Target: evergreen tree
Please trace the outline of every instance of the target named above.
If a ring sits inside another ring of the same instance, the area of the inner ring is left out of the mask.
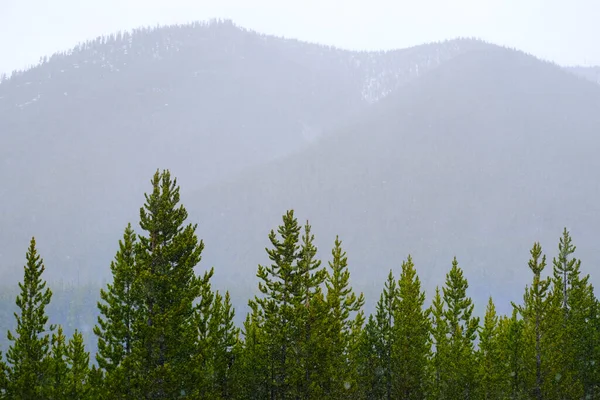
[[[203,395],[204,398],[222,399],[227,399],[232,397],[234,383],[231,378],[234,359],[233,351],[238,341],[238,330],[234,325],[234,311],[232,307],[229,292],[226,292],[224,299],[217,291],[213,302],[209,324],[209,333],[207,343],[207,348],[210,353],[208,363],[208,367],[205,371],[209,378],[208,390]]]
[[[52,294],[42,277],[45,268],[42,260],[37,251],[35,239],[32,237],[26,256],[27,262],[24,268],[24,279],[19,285],[21,291],[15,302],[21,313],[15,313],[17,327],[14,334],[9,330],[8,338],[12,343],[9,348],[6,355],[9,366],[7,396],[12,399],[35,399],[42,398],[47,391],[48,380],[46,375],[50,348],[50,338],[49,331],[53,330],[53,326],[48,326],[48,317],[46,313],[46,308],[51,300]]]
[[[429,363],[429,379],[428,398],[432,400],[436,399],[448,399],[448,385],[451,378],[451,369],[449,365],[449,339],[448,341],[449,328],[446,320],[444,316],[445,312],[445,306],[439,288],[437,286],[430,311],[431,331],[431,341],[436,350],[431,355]]]
[[[279,238],[273,229],[268,236],[273,248],[266,250],[272,264],[268,266],[258,265],[259,290],[263,296],[257,297],[250,303],[251,307],[256,309],[262,321],[262,329],[264,333],[266,358],[270,375],[267,384],[267,396],[272,399],[283,399],[289,397],[292,378],[292,369],[295,368],[294,339],[297,334],[300,321],[295,313],[294,303],[300,298],[299,293],[301,276],[298,271],[297,263],[302,254],[299,241],[301,229],[291,209],[283,217],[283,222],[277,231]]]
[[[323,396],[323,383],[324,373],[323,366],[326,362],[324,351],[328,343],[323,343],[326,339],[326,329],[327,309],[321,286],[327,277],[327,271],[321,267],[321,261],[316,258],[317,250],[314,244],[314,236],[311,232],[311,227],[307,221],[304,227],[304,233],[301,239],[301,247],[299,257],[297,262],[298,292],[293,294],[294,315],[298,321],[293,333],[296,358],[295,367],[292,374],[295,388],[295,394],[301,398],[314,398]]]
[[[383,362],[384,360],[381,351],[383,347],[383,339],[380,329],[374,316],[370,315],[364,328],[361,334],[359,343],[356,352],[356,357],[358,361],[358,389],[357,398],[366,399],[383,399],[387,395],[384,376],[385,374]]]
[[[136,372],[143,392],[141,397],[153,399],[186,397],[192,393],[195,387],[195,374],[190,365],[197,342],[196,315],[200,298],[213,271],[206,272],[203,277],[196,276],[194,269],[199,262],[204,245],[196,236],[196,225],[190,224],[183,226],[189,214],[180,203],[180,190],[175,179],[171,179],[169,171],[157,172],[152,179],[153,192],[145,196],[147,201],[140,210],[140,226],[147,236],[140,235],[135,250],[135,263],[138,276],[134,282],[133,295],[140,303],[134,326],[140,345],[134,346],[132,355],[135,359]]]
[[[474,344],[479,326],[479,318],[472,316],[474,307],[472,300],[466,294],[468,283],[458,265],[458,260],[454,258],[450,272],[446,275],[446,283],[443,289],[443,297],[446,308],[444,315],[449,332],[448,352],[444,357],[449,363],[452,373],[450,381],[446,383],[448,390],[448,399],[471,399],[476,397],[476,382],[475,378],[476,366],[474,350]]]
[[[235,363],[233,373],[236,382],[235,389],[236,396],[234,398],[255,400],[268,398],[272,384],[271,377],[272,376],[271,369],[273,362],[268,357],[267,338],[263,331],[263,321],[259,311],[255,303],[250,302],[253,306],[252,311],[248,313],[243,325],[243,332],[244,340]]]
[[[128,399],[136,396],[134,389],[134,375],[135,369],[131,363],[130,357],[132,353],[134,344],[134,323],[140,304],[139,298],[134,297],[133,287],[137,274],[135,263],[135,253],[136,237],[130,223],[125,230],[123,239],[119,241],[119,250],[110,266],[113,278],[113,282],[107,285],[107,288],[100,291],[101,302],[97,302],[100,313],[94,332],[98,338],[98,350],[95,356],[100,370],[104,372],[104,384],[106,395],[114,399]]]
[[[503,382],[504,397],[513,400],[518,400],[528,398],[527,394],[526,367],[526,363],[528,344],[525,340],[524,321],[518,318],[518,311],[514,307],[510,318],[504,317],[499,320],[499,344],[502,362],[500,369],[504,377]]]
[[[393,384],[394,398],[407,400],[418,399],[423,399],[426,392],[426,378],[428,357],[431,349],[429,338],[430,327],[428,311],[424,310],[425,292],[421,290],[421,284],[417,275],[411,256],[403,263],[401,275],[398,286],[398,298],[395,312],[393,333],[394,337],[392,352],[393,366],[395,370]]]
[[[6,398],[6,392],[8,385],[8,378],[7,374],[8,372],[8,368],[4,361],[3,354],[0,350],[0,399],[2,399]]]
[[[379,364],[376,372],[381,373],[382,388],[385,399],[389,400],[395,397],[393,390],[396,370],[392,353],[395,346],[395,337],[394,333],[396,311],[398,303],[398,289],[396,280],[394,279],[392,271],[390,269],[383,291],[377,304],[375,317],[376,325],[377,339],[375,342],[375,353],[378,358]]]
[[[551,294],[553,307],[551,308],[548,346],[555,378],[551,389],[559,399],[570,398],[580,398],[585,396],[585,392],[589,392],[592,385],[587,373],[592,356],[589,352],[590,346],[589,342],[594,339],[594,333],[586,326],[595,300],[592,287],[589,283],[589,276],[582,277],[580,271],[581,261],[573,257],[576,248],[573,244],[570,234],[565,227],[559,242],[558,251],[558,256],[553,259],[553,284]]]
[[[480,393],[480,397],[485,400],[502,399],[506,388],[502,384],[504,379],[500,345],[499,338],[499,321],[494,304],[491,297],[490,297],[487,305],[483,328],[480,334],[479,350],[477,355],[478,359],[478,381],[481,388]]]
[[[355,341],[354,336],[358,327],[356,323],[361,324],[362,315],[358,316],[364,304],[364,297],[362,293],[357,297],[349,283],[350,276],[346,254],[341,248],[342,243],[337,236],[332,253],[332,259],[329,263],[329,271],[326,282],[327,292],[327,306],[329,310],[328,327],[328,368],[326,376],[328,380],[327,387],[327,394],[329,398],[336,399],[348,398],[357,388],[356,366],[353,359],[353,345]]]
[[[533,280],[531,286],[526,288],[524,298],[524,304],[520,306],[513,305],[524,319],[526,327],[526,332],[533,338],[534,348],[534,372],[532,381],[533,385],[532,396],[536,399],[540,400],[544,398],[543,388],[545,379],[548,375],[547,362],[544,358],[545,354],[543,347],[544,340],[548,305],[548,290],[550,283],[550,279],[542,279],[541,275],[546,265],[546,257],[542,253],[542,249],[540,243],[535,243],[530,251],[531,257],[529,263],[529,267],[533,274]]]
[[[47,398],[55,400],[69,399],[67,392],[67,376],[69,369],[66,361],[67,349],[66,339],[63,330],[62,326],[59,325],[56,332],[52,334],[51,343],[51,347],[49,361],[46,373],[49,381],[47,391],[46,389]]]
[[[202,287],[202,293],[198,302],[194,319],[197,337],[196,349],[194,357],[195,373],[196,378],[195,383],[194,394],[198,397],[207,397],[214,390],[213,373],[213,356],[211,338],[211,328],[219,319],[219,315],[213,315],[213,310],[215,310],[215,295],[212,290],[210,282],[211,273],[205,275]],[[220,310],[219,306],[216,310]]]
[[[89,353],[85,351],[83,337],[80,332],[76,331],[66,347],[66,361],[68,369],[66,377],[66,390],[67,398],[72,399],[87,399],[90,393],[89,378]]]

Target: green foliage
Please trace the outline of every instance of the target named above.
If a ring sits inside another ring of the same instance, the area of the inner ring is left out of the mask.
[[[65,357],[68,370],[66,377],[66,397],[72,399],[87,399],[90,393],[89,380],[90,369],[89,368],[89,353],[85,351],[83,337],[80,332],[76,331],[67,346]]]
[[[106,288],[100,290],[101,302],[97,302],[100,313],[98,323],[94,328],[94,332],[98,338],[98,350],[96,354],[96,360],[101,371],[105,373],[104,383],[106,392],[114,399],[128,399],[134,395],[135,368],[131,365],[131,355],[133,350],[135,337],[134,325],[139,308],[139,299],[134,296],[133,286],[137,275],[135,260],[135,253],[136,237],[130,223],[125,230],[123,238],[119,243],[119,250],[110,266],[114,282],[108,284]]]
[[[138,306],[134,328],[139,339],[139,346],[134,346],[131,356],[135,359],[137,382],[142,389],[142,396],[153,398],[174,398],[192,393],[194,389],[194,371],[189,365],[190,349],[196,348],[197,338],[196,320],[197,302],[204,292],[204,287],[212,274],[212,270],[201,277],[196,276],[194,269],[199,262],[204,245],[196,236],[196,225],[190,224],[183,226],[188,214],[185,208],[180,204],[180,190],[175,179],[171,179],[169,171],[157,172],[152,179],[153,192],[145,195],[146,202],[140,210],[140,227],[148,236],[139,235],[135,251],[135,262],[137,273],[133,289]]]
[[[485,400],[502,399],[506,389],[503,384],[505,373],[501,356],[501,344],[499,338],[499,321],[494,303],[490,297],[486,310],[483,327],[480,333],[479,349],[477,353],[478,363],[477,379],[480,387],[480,397]]]
[[[526,339],[528,343],[533,350],[533,356],[527,357],[527,361],[528,386],[532,388],[532,396],[537,399],[544,399],[544,387],[547,382],[550,375],[548,352],[544,347],[547,342],[548,331],[547,327],[549,321],[548,316],[550,305],[548,291],[550,284],[550,279],[542,279],[541,275],[546,265],[546,257],[542,253],[542,249],[540,243],[535,243],[530,251],[531,255],[528,265],[533,274],[533,280],[530,287],[526,287],[524,298],[524,305],[515,307],[524,319]]]
[[[230,293],[211,289],[212,269],[199,276],[195,271],[204,247],[195,235],[196,225],[186,224],[187,212],[179,203],[179,187],[167,171],[153,175],[153,188],[140,212],[141,236],[128,225],[111,266],[112,281],[100,291],[99,318],[94,330],[98,340],[97,365],[90,366],[90,354],[86,350],[83,332],[75,330],[68,342],[62,325],[56,329],[48,323],[47,311],[52,295],[42,278],[44,266],[32,239],[16,305],[17,329],[8,332],[10,346],[0,367],[0,399],[167,399],[184,398],[229,399],[479,399],[483,400],[518,399],[560,400],[600,398],[600,306],[588,275],[583,276],[569,232],[564,229],[551,277],[544,277],[546,259],[538,242],[533,245],[528,266],[533,276],[520,305],[513,304],[511,316],[498,315],[490,297],[481,327],[462,271],[455,257],[441,289],[437,287],[430,308],[425,308],[426,298],[411,256],[402,263],[399,281],[390,270],[374,312],[365,322],[363,294],[357,295],[351,287],[347,256],[336,236],[327,269],[321,266],[310,225],[299,226],[292,210],[284,214],[282,224],[268,235],[271,245],[266,251],[271,265],[258,267],[259,293],[251,301],[242,329],[237,328]],[[82,299],[62,286],[60,293],[80,304]],[[78,318],[75,310],[62,312],[61,321]]]
[[[397,399],[410,400],[423,399],[426,393],[427,371],[428,358],[431,350],[431,345],[429,339],[430,325],[428,312],[424,310],[425,294],[421,289],[421,284],[411,257],[409,256],[407,260],[402,263],[402,272],[398,283],[397,302],[395,310],[393,333],[394,338],[392,346],[393,386],[393,397]]]
[[[333,250],[326,282],[327,293],[326,300],[329,313],[327,317],[327,334],[326,359],[328,363],[325,375],[327,381],[325,385],[328,398],[337,399],[347,398],[357,391],[357,366],[355,360],[354,348],[356,331],[361,328],[363,315],[362,310],[364,303],[364,297],[362,293],[357,297],[350,285],[350,274],[348,268],[348,262],[346,254],[342,249],[342,242],[336,237]]]
[[[445,398],[448,391],[448,383],[452,378],[451,373],[452,371],[449,362],[449,339],[448,341],[449,327],[444,315],[446,311],[439,287],[436,287],[435,294],[430,308],[431,336],[431,342],[435,349],[431,356],[428,369],[429,373],[429,381],[428,398],[432,400],[437,399]]]
[[[527,359],[530,353],[531,348],[530,343],[526,342],[525,329],[525,324],[523,320],[519,318],[519,314],[517,308],[513,308],[511,317],[501,317],[498,326],[498,339],[501,355],[501,363],[498,368],[504,378],[502,387],[505,397],[515,400],[529,398],[527,391]]]
[[[46,391],[48,398],[55,399],[68,399],[67,392],[69,368],[66,359],[68,350],[65,336],[61,325],[57,330],[52,336],[51,343],[51,351],[47,373],[49,384]]]
[[[467,281],[458,265],[456,258],[454,258],[450,272],[446,276],[446,283],[443,289],[443,298],[446,308],[443,314],[448,330],[448,345],[443,349],[446,353],[443,358],[448,364],[450,370],[449,379],[445,384],[447,397],[451,399],[469,399],[476,398],[477,383],[475,378],[476,366],[474,350],[474,345],[479,325],[479,318],[473,316],[474,304],[466,293],[468,286]]]
[[[50,347],[50,336],[48,332],[54,329],[48,325],[48,317],[46,313],[46,308],[51,301],[52,293],[43,280],[42,275],[45,269],[43,262],[37,251],[35,239],[32,237],[26,256],[27,262],[24,268],[24,279],[19,285],[21,291],[16,300],[16,304],[21,313],[15,313],[17,325],[14,335],[10,330],[7,337],[12,343],[7,352],[6,356],[9,366],[7,396],[12,399],[31,399],[42,398],[47,389],[48,382],[46,374]]]

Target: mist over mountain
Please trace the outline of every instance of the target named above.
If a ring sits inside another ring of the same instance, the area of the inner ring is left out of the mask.
[[[600,84],[600,66],[587,67],[579,66],[574,66],[570,67],[566,67],[567,70],[577,75],[585,78],[595,83]]]
[[[231,264],[239,280],[251,280],[254,265],[245,260],[262,261],[267,231],[277,223],[281,210],[293,207],[312,222],[322,256],[326,258],[337,233],[346,242],[354,281],[368,291],[368,282],[383,282],[389,269],[396,269],[407,255],[412,253],[426,287],[431,290],[442,281],[455,255],[469,276],[473,296],[484,300],[491,294],[499,301],[518,297],[529,274],[527,266],[528,252],[534,241],[541,241],[550,259],[556,252],[559,234],[566,225],[573,233],[587,273],[600,262],[594,232],[600,221],[597,174],[599,167],[600,87],[527,55],[502,48],[491,48],[460,55],[404,86],[364,114],[361,120],[328,136],[303,151],[284,160],[250,171],[236,180],[198,192],[190,204],[203,204],[193,211],[202,225],[202,235],[212,246],[206,250],[206,262]]]
[[[0,177],[4,183],[0,193],[3,204],[0,226],[11,227],[0,232],[2,276],[12,279],[19,271],[27,240],[35,234],[47,261],[49,277],[87,280],[108,275],[108,264],[126,221],[135,221],[151,175],[156,168],[170,168],[182,182],[184,191],[192,191],[234,176],[248,167],[273,160],[297,151],[339,124],[344,123],[407,82],[460,53],[489,45],[475,40],[458,40],[390,52],[353,52],[258,34],[241,28],[228,21],[136,30],[132,33],[120,33],[84,43],[69,52],[46,58],[37,67],[16,73],[0,85]],[[202,207],[190,203],[189,208]]]
[[[359,289],[379,291],[384,275],[410,253],[428,290],[441,282],[455,254],[465,269],[475,297],[484,298],[491,292],[514,299],[529,273],[526,264],[529,246],[539,239],[551,256],[563,226],[571,228],[587,273],[600,260],[592,240],[599,221],[597,171],[600,86],[532,56],[468,38],[386,52],[355,52],[262,35],[224,21],[141,30],[103,37],[47,59],[32,69],[17,73],[0,84],[0,200],[0,260],[2,277],[11,282],[19,278],[28,239],[35,234],[46,262],[48,279],[98,280],[108,276],[108,267],[127,221],[136,222],[151,175],[157,168],[169,168],[182,186],[182,199],[206,244],[202,267],[216,266],[216,283],[255,287],[256,264],[268,262],[264,251],[269,230],[276,227],[285,210],[292,208],[313,224],[322,259],[327,259],[337,233],[348,252],[354,282]]]

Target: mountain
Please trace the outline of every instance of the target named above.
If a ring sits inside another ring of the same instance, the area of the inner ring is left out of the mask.
[[[589,67],[577,66],[570,67],[566,67],[567,70],[577,75],[587,79],[595,83],[600,84],[600,66]]]
[[[388,52],[353,52],[264,35],[240,28],[226,20],[149,29],[115,34],[84,43],[69,52],[42,59],[38,66],[14,74],[0,83],[0,202],[0,276],[11,281],[19,278],[28,239],[35,234],[47,264],[50,279],[96,280],[106,276],[121,233],[128,221],[135,222],[152,174],[158,168],[170,168],[186,190],[193,191],[232,178],[249,168],[283,158],[307,146],[326,133],[354,119],[388,95],[459,54],[491,46],[478,40],[462,39]],[[204,206],[190,203],[189,208]]]
[[[321,257],[327,259],[337,233],[344,242],[355,286],[370,293],[369,299],[374,302],[389,269],[397,271],[406,255],[412,254],[426,289],[441,285],[455,255],[471,283],[470,292],[481,306],[490,294],[508,311],[508,300],[518,298],[530,277],[527,262],[533,241],[541,241],[550,265],[564,226],[571,230],[578,248],[577,256],[583,259],[584,274],[593,270],[600,261],[596,235],[600,220],[600,186],[598,182],[600,139],[600,87],[569,73],[561,68],[516,51],[494,47],[459,55],[407,84],[379,102],[346,127],[340,127],[307,148],[287,158],[248,170],[237,178],[213,185],[192,195],[189,202],[206,243],[205,263],[227,269],[229,284],[254,285],[255,265],[268,262],[265,252],[269,230],[277,226],[284,211],[293,207],[301,218],[312,222]]]

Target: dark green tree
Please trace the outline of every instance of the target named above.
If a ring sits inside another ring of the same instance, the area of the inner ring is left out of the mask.
[[[50,399],[57,400],[68,399],[67,392],[67,385],[68,379],[67,377],[69,370],[66,360],[67,352],[67,345],[62,326],[59,325],[55,333],[53,333],[51,340],[51,347],[49,360],[46,372],[49,382],[46,392],[46,397]]]
[[[283,217],[283,222],[276,232],[272,230],[269,235],[272,248],[265,249],[272,264],[266,266],[258,265],[259,290],[263,296],[257,297],[250,304],[260,316],[268,369],[270,375],[266,385],[268,398],[275,399],[283,399],[290,396],[293,373],[293,369],[297,368],[294,350],[295,341],[301,321],[295,313],[296,309],[295,304],[300,299],[301,279],[297,263],[301,256],[300,237],[300,227],[291,209]]]
[[[322,287],[327,275],[327,271],[321,267],[321,261],[316,258],[317,249],[314,243],[314,236],[311,232],[311,227],[307,220],[301,239],[301,246],[297,266],[297,274],[299,286],[297,293],[293,293],[293,304],[297,325],[294,329],[294,343],[296,358],[295,368],[293,368],[292,378],[295,388],[294,393],[301,398],[319,398],[324,395],[323,389],[325,374],[324,366],[327,362],[325,351],[328,346],[326,333],[327,307],[322,291]]]
[[[139,302],[134,328],[139,345],[134,346],[132,355],[135,359],[136,375],[143,393],[140,397],[151,399],[176,398],[189,396],[195,388],[195,377],[194,368],[190,368],[190,362],[197,347],[197,335],[196,316],[204,288],[212,275],[212,270],[200,277],[195,274],[194,269],[200,261],[204,243],[196,238],[196,224],[183,225],[189,215],[180,202],[180,189],[168,170],[161,173],[156,172],[151,182],[153,189],[151,193],[145,195],[146,201],[140,212],[140,227],[147,235],[139,235],[135,251],[135,264],[138,275],[134,282],[133,295]]]
[[[269,398],[272,385],[271,379],[272,375],[273,360],[269,358],[268,347],[268,338],[264,333],[262,327],[264,323],[261,315],[255,303],[251,302],[253,306],[252,311],[248,313],[243,325],[243,341],[238,350],[238,356],[234,363],[233,370],[233,374],[235,382],[235,394],[234,398],[255,400]]]
[[[6,355],[9,366],[7,396],[12,399],[36,399],[43,398],[48,386],[47,371],[50,352],[50,333],[54,328],[48,325],[48,317],[46,313],[46,308],[51,301],[52,293],[42,278],[45,268],[42,260],[37,251],[35,239],[32,237],[26,256],[27,262],[24,268],[24,279],[19,285],[21,291],[15,300],[20,313],[15,313],[17,324],[15,333],[8,331],[8,338],[12,343],[9,348]]]
[[[357,390],[357,371],[353,351],[353,346],[355,342],[354,335],[362,323],[362,308],[364,304],[364,297],[362,293],[357,296],[350,285],[350,275],[346,253],[342,248],[342,242],[336,237],[333,250],[326,282],[327,292],[326,300],[329,311],[327,326],[328,369],[326,373],[327,381],[326,385],[328,398],[337,399],[347,398]]]
[[[66,350],[65,358],[68,370],[66,376],[66,390],[67,398],[72,399],[88,399],[91,391],[89,379],[90,370],[89,365],[89,354],[85,349],[83,338],[81,332],[75,331],[74,335],[69,341]]]
[[[534,373],[531,373],[532,379],[528,380],[532,383],[532,394],[533,398],[540,400],[545,397],[543,392],[544,382],[548,374],[547,360],[544,359],[547,353],[543,347],[545,340],[547,322],[546,318],[548,309],[548,291],[550,284],[550,279],[542,279],[541,275],[546,265],[546,257],[542,253],[542,249],[540,243],[535,243],[530,251],[531,255],[528,265],[533,274],[533,280],[530,287],[526,287],[523,306],[512,305],[517,309],[524,320],[526,333],[530,337],[534,347],[533,358],[533,368],[528,369]]]
[[[374,371],[380,384],[378,390],[381,390],[385,399],[389,400],[395,397],[394,390],[395,367],[392,355],[395,344],[394,342],[395,338],[394,332],[396,311],[398,303],[398,291],[397,282],[394,278],[391,269],[376,307],[375,320],[375,337],[373,343],[373,347],[376,365]]]
[[[98,350],[96,354],[96,359],[100,370],[104,375],[104,388],[106,395],[114,399],[129,399],[136,396],[134,389],[135,385],[135,369],[132,364],[131,355],[133,350],[135,338],[134,324],[140,305],[140,299],[134,296],[133,286],[137,275],[135,260],[135,254],[136,236],[130,224],[125,229],[123,239],[119,241],[119,250],[110,266],[113,280],[106,288],[100,290],[101,301],[97,303],[100,313],[94,332],[98,338]]]
[[[474,306],[471,298],[467,296],[468,282],[458,264],[458,260],[454,258],[450,272],[446,275],[446,283],[443,289],[443,297],[446,308],[444,315],[449,332],[449,343],[446,349],[448,353],[444,355],[444,359],[448,361],[451,369],[450,381],[446,382],[449,399],[472,399],[477,397],[477,382],[475,378],[476,364],[474,345],[479,327],[479,317],[473,317]]]
[[[208,379],[208,387],[203,397],[217,399],[228,399],[233,397],[235,383],[232,379],[232,372],[234,361],[234,349],[237,344],[239,339],[238,335],[239,331],[234,325],[234,317],[235,313],[231,303],[229,292],[226,292],[224,297],[217,291],[212,305],[211,314],[208,326],[207,348],[209,356],[207,362],[207,366],[205,373]]]
[[[384,347],[382,334],[374,316],[370,315],[364,328],[361,333],[360,339],[356,351],[356,357],[358,365],[358,392],[356,397],[362,399],[384,399],[387,395],[386,390],[384,364],[384,356],[381,351]]]
[[[498,332],[502,364],[500,365],[500,369],[504,378],[502,385],[505,397],[514,400],[518,400],[528,398],[527,369],[527,359],[530,348],[529,344],[526,340],[525,331],[525,325],[523,319],[519,319],[519,313],[514,307],[510,318],[506,317],[500,318]]]
[[[445,307],[439,287],[436,287],[435,293],[430,310],[431,335],[430,340],[434,347],[434,351],[430,356],[428,371],[429,378],[428,383],[427,398],[431,400],[444,399],[448,398],[448,386],[451,379],[452,370],[450,366],[449,353],[449,342],[448,338],[449,332],[449,327],[445,317]]]
[[[409,256],[407,260],[402,263],[402,271],[398,286],[397,302],[395,312],[393,332],[394,338],[392,347],[393,383],[394,398],[408,400],[423,399],[426,393],[427,365],[431,347],[429,339],[430,327],[428,311],[424,310],[425,292],[421,290],[421,284],[411,257]]]

